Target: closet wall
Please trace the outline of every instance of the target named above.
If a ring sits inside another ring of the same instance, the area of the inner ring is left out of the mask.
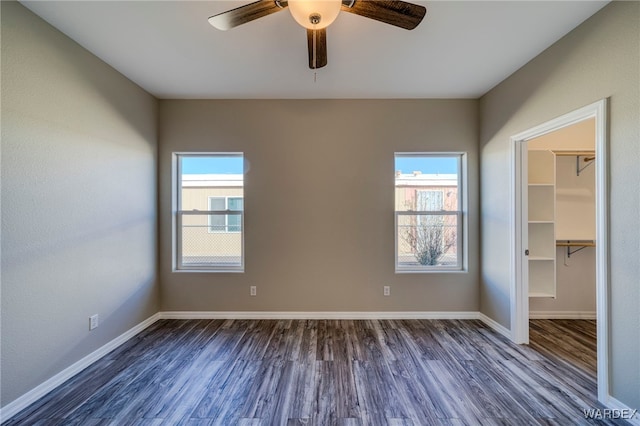
[[[529,153],[535,155],[540,151],[555,152],[555,240],[560,243],[586,241],[595,242],[595,164],[587,156],[563,155],[568,152],[595,151],[595,123],[593,119],[578,123],[528,142]],[[530,297],[530,314],[532,318],[541,317],[595,318],[596,305],[595,268],[595,247],[581,246],[557,246],[555,250],[556,257],[555,266],[556,285],[555,290],[555,298],[545,297]]]

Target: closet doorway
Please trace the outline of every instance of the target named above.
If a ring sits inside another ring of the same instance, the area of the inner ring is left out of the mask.
[[[591,336],[591,351],[596,345],[593,338],[597,335],[597,365],[598,399],[603,401],[608,393],[607,362],[607,299],[606,136],[606,100],[602,100],[512,137],[514,152],[513,183],[514,210],[513,223],[513,283],[511,291],[511,319],[513,340],[518,343],[529,343],[530,332],[536,336],[535,346],[548,342],[550,347],[568,340],[572,336],[588,345]],[[588,347],[577,347],[574,352],[569,347],[565,350],[569,362],[584,363],[583,367],[595,367],[595,359],[571,358],[574,354],[587,351]]]

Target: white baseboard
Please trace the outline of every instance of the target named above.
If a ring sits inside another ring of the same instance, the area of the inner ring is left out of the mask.
[[[597,319],[596,311],[530,311],[529,315],[530,319]]]
[[[478,318],[484,323],[495,331],[512,341],[513,341],[511,330],[505,327],[497,322],[491,318],[480,312],[478,312]]]
[[[158,320],[161,316],[157,313],[127,331],[96,350],[73,364],[25,394],[0,409],[0,422],[4,422],[64,382],[95,362],[145,329]]]
[[[640,409],[632,409],[625,404],[621,402],[615,398],[609,395],[607,399],[606,406],[611,409],[625,411],[631,411],[631,412],[635,411],[634,417],[630,419],[623,419],[632,425],[636,426],[640,426]]]
[[[468,311],[438,312],[421,311],[403,312],[378,311],[374,312],[365,311],[347,312],[332,311],[310,312],[284,311],[173,311],[159,312],[160,319],[272,319],[276,320],[283,319],[315,319],[340,320],[338,319],[353,320],[382,319],[479,319],[478,312]]]

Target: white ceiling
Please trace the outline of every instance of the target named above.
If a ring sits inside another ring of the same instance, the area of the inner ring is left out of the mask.
[[[244,1],[21,1],[24,5],[146,90],[160,98],[478,98],[604,6],[609,1],[413,1],[427,7],[427,16],[415,30],[409,31],[348,13],[342,13],[328,29],[328,65],[314,73],[308,66],[305,30],[297,24],[286,10],[226,31],[216,30],[208,24],[207,17],[250,2]]]

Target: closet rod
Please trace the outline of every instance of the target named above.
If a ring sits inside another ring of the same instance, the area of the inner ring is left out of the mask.
[[[580,173],[583,171],[593,163],[595,159],[595,151],[559,151],[553,150],[552,152],[557,156],[576,156],[576,175],[580,177]],[[580,158],[584,156],[583,161],[587,164],[583,166],[580,165]]]

